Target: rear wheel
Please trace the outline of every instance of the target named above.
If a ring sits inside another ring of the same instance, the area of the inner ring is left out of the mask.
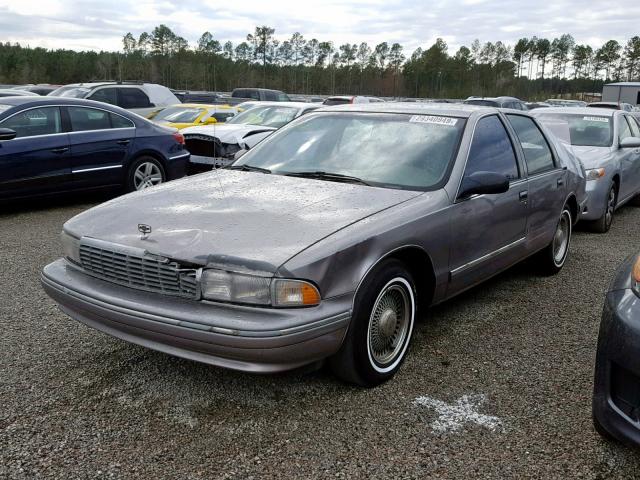
[[[565,205],[562,211],[551,243],[543,250],[539,254],[541,270],[545,275],[552,275],[558,273],[564,266],[569,250],[572,232],[573,221],[569,207]]]
[[[339,352],[329,360],[334,373],[343,380],[365,386],[375,386],[392,378],[404,361],[413,330],[416,306],[413,278],[402,262],[394,259],[385,260],[369,274],[362,284],[356,297],[353,314],[347,335]]]
[[[606,198],[605,210],[601,218],[590,223],[590,225],[592,230],[598,233],[605,233],[609,231],[612,223],[616,205],[617,195],[616,185],[612,184]]]
[[[141,190],[166,182],[166,175],[162,164],[155,158],[147,156],[142,156],[131,165],[128,174],[126,187],[129,192]]]

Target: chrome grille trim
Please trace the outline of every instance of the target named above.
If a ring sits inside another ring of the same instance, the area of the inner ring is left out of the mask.
[[[83,269],[89,274],[102,280],[136,289],[167,295],[196,299],[198,295],[197,269],[182,268],[178,263],[166,258],[151,254],[142,249],[118,245],[90,238],[83,237],[80,242],[80,258]]]

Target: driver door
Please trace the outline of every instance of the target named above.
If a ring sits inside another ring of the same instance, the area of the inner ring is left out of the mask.
[[[486,195],[475,195],[457,198],[452,208],[451,222],[452,238],[450,249],[450,279],[448,295],[453,295],[482,281],[523,258],[526,252],[526,235],[528,208],[528,181],[523,177],[511,139],[499,115],[490,115],[480,119],[477,123],[469,151],[464,173],[465,177],[475,172],[485,171],[503,174],[510,180],[509,190],[505,193]]]

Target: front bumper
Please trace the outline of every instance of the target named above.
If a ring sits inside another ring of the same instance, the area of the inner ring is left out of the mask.
[[[640,299],[629,289],[611,290],[607,295],[603,311],[598,342],[594,383],[593,410],[594,419],[608,434],[625,443],[640,446]]]
[[[324,300],[318,307],[294,309],[257,308],[178,298],[136,290],[103,281],[87,275],[63,258],[46,266],[43,270],[41,280],[46,293],[58,303],[62,311],[82,323],[126,341],[180,357],[230,369],[261,373],[269,373],[290,370],[325,358],[337,352],[343,340],[350,319],[351,295]]]

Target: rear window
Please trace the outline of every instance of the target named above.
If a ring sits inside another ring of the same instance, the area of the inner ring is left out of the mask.
[[[467,100],[463,103],[470,105],[484,106],[495,107],[499,107],[499,105],[497,102],[489,100],[483,100],[479,99],[477,100],[473,99],[475,100]]]
[[[337,105],[350,104],[352,99],[350,98],[328,98],[322,103],[325,105],[330,106]]]
[[[596,114],[592,115],[574,114],[547,114],[543,113],[537,117],[544,122],[547,120],[554,121],[562,120],[568,123],[569,127],[571,144],[575,146],[586,146],[607,147],[612,145],[613,135],[611,117],[602,116]]]

